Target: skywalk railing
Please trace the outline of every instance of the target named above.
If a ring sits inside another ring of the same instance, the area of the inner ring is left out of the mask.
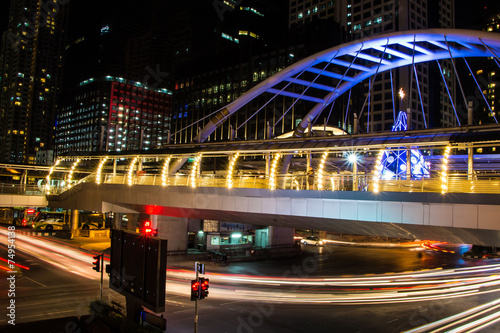
[[[101,184],[117,184],[133,186],[147,185],[152,186],[162,186],[211,187],[249,188],[299,190],[339,191],[403,192],[467,193],[485,193],[500,194],[500,174],[469,175],[465,174],[451,174],[444,178],[403,179],[375,180],[371,174],[339,174],[333,173],[324,175],[321,180],[317,177],[313,178],[303,174],[293,174],[279,175],[272,179],[263,175],[236,175],[229,180],[225,177],[217,176],[213,174],[201,175],[194,177],[184,174],[166,177],[156,174],[136,174],[132,175],[122,174],[106,174],[101,176]],[[56,194],[64,192],[68,187],[63,188],[51,187],[50,194]],[[91,175],[77,182],[95,182],[95,175]]]
[[[36,185],[11,184],[0,184],[0,194],[15,195],[28,195],[41,196],[45,195],[44,187],[43,187]]]

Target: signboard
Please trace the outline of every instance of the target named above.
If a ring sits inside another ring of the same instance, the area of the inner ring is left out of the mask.
[[[110,289],[111,289],[127,297],[131,297],[139,304],[155,312],[165,312],[165,296],[167,248],[167,240],[160,239],[155,237],[147,237],[143,235],[126,231],[112,230],[111,243],[110,270]]]

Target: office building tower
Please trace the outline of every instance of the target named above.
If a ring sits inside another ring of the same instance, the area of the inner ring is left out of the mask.
[[[113,151],[144,150],[159,148],[163,145],[167,144],[170,125],[171,92],[164,88],[152,88],[144,85],[140,82],[134,82],[111,76],[90,79],[80,82],[76,97],[72,94],[68,96],[69,100],[64,101],[64,107],[59,115],[56,135],[57,147],[57,154]]]
[[[35,163],[37,150],[53,150],[55,127],[55,116],[59,106],[58,96],[60,92],[62,73],[63,54],[62,47],[64,39],[67,19],[66,14],[66,6],[54,0],[48,1],[37,0],[31,1],[11,0],[8,29],[3,35],[1,48],[0,73],[0,136],[2,140],[0,147],[0,160],[9,163]]]
[[[138,2],[130,0],[117,0],[104,2],[93,0],[72,0],[70,4],[70,20],[68,42],[65,48],[66,56],[64,84],[64,98],[57,122],[56,150],[59,155],[69,152],[95,152],[151,149],[167,143],[171,109],[171,93],[165,88],[169,85],[171,66],[171,46],[169,40],[169,23],[163,16],[166,11],[165,2],[152,0]]]

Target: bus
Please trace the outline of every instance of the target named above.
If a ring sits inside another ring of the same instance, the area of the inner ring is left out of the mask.
[[[12,208],[0,208],[0,223],[8,224],[23,227],[31,226],[35,219],[37,215],[37,211],[35,208],[16,207]]]
[[[65,224],[69,224],[69,217],[67,211],[39,211],[33,220],[32,225],[33,229],[50,231],[57,230],[63,230]]]

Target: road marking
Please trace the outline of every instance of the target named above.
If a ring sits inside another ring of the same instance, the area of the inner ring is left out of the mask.
[[[29,278],[26,276],[23,277],[25,278],[40,285],[44,287],[48,287],[47,286],[41,283]]]
[[[74,310],[64,310],[66,311],[55,312],[39,314],[30,316],[21,316],[21,318],[30,318],[44,316],[58,314],[72,312],[77,312]]]
[[[173,313],[179,313],[188,311],[191,312],[194,310],[190,308],[190,309],[176,311],[170,312]]]
[[[397,321],[399,319],[394,319],[392,320],[387,322],[387,324]]]
[[[169,300],[166,300],[166,302],[178,305],[185,306],[183,303]]]

